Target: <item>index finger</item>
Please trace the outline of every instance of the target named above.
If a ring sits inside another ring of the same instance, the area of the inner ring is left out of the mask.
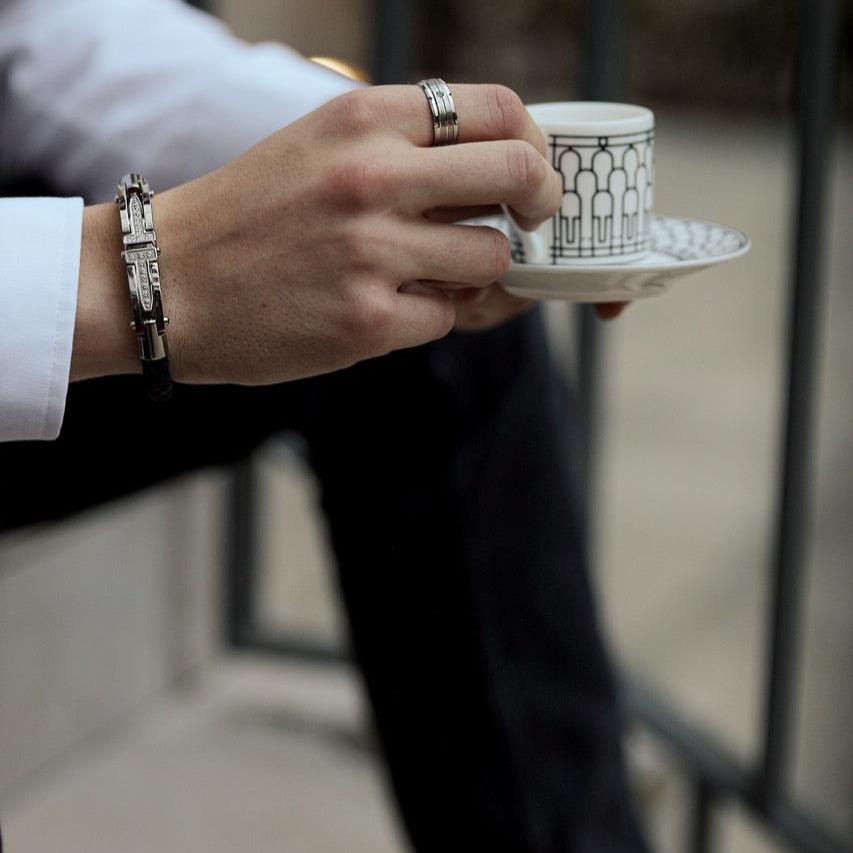
[[[544,136],[530,115],[519,96],[508,87],[497,84],[448,84],[452,93],[459,122],[459,143],[512,139],[524,140],[533,145],[542,155],[546,157],[546,144]],[[387,101],[384,108],[397,119],[396,127],[405,137],[418,146],[430,148],[433,144],[433,123],[428,101],[418,85],[375,87],[372,91]]]

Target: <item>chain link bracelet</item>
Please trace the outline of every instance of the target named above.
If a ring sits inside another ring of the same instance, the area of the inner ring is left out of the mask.
[[[148,397],[156,402],[171,399],[173,387],[169,367],[166,331],[169,321],[163,310],[159,261],[160,252],[154,227],[151,200],[153,195],[145,178],[135,172],[122,177],[117,187],[116,203],[119,209],[124,248],[122,258],[126,265],[133,319],[130,325],[136,334],[145,390]]]

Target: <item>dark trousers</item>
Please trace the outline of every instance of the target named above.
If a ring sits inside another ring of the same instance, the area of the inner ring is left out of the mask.
[[[480,851],[523,853],[615,853],[645,850],[628,804],[620,746],[621,726],[611,672],[597,626],[576,512],[573,408],[569,393],[548,360],[540,317],[534,312],[487,334],[452,336],[436,344],[364,363],[344,372],[270,388],[183,387],[170,405],[145,403],[136,377],[105,379],[71,386],[62,436],[57,442],[0,445],[2,526],[7,528],[64,516],[188,470],[245,457],[264,437],[285,427],[303,434],[322,488],[355,654],[363,671],[397,801],[414,848],[421,853]]]

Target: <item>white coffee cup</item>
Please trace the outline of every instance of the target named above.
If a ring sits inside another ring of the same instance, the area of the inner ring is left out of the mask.
[[[533,232],[524,232],[511,223],[513,258],[518,263],[555,265],[627,264],[641,259],[649,253],[649,229],[653,208],[654,168],[654,114],[646,108],[634,105],[598,102],[557,102],[530,105],[528,110],[546,137],[549,163],[562,174],[564,193],[561,208],[556,215]]]

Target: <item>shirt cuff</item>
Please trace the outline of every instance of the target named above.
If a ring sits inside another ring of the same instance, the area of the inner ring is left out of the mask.
[[[83,201],[79,198],[0,198],[0,302],[3,306],[3,321],[0,327],[0,441],[39,440],[55,439],[59,434],[63,419],[69,376],[76,308],[82,232]]]

